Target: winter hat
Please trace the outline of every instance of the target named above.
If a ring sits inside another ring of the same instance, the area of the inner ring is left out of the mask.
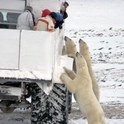
[[[33,8],[30,6],[26,6],[25,8],[25,12],[27,10],[31,12],[33,11]]]
[[[44,9],[41,14],[42,17],[45,17],[51,13],[51,11],[47,9]]]

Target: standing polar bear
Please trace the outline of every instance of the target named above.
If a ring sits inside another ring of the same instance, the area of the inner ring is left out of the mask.
[[[66,37],[65,38],[65,52],[69,57],[73,57],[75,61],[76,71],[76,73],[66,68],[64,68],[65,72],[60,77],[60,78],[65,85],[66,85],[69,90],[69,91],[73,93],[81,111],[82,113],[83,111],[86,115],[88,120],[88,124],[105,124],[104,113],[102,108],[98,100],[99,100],[99,88],[91,65],[91,60],[87,44],[81,40],[79,40],[79,43],[80,53],[77,53],[76,46],[72,40],[70,38]]]

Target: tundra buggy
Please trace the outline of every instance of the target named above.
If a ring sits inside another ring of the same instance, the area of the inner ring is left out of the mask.
[[[70,103],[71,99],[70,94],[64,85],[58,81],[59,77],[57,74],[57,70],[61,64],[62,50],[64,42],[63,38],[64,36],[64,28],[61,30],[58,29],[54,32],[41,31],[25,30],[16,30],[17,20],[18,16],[24,11],[25,6],[29,5],[33,7],[33,12],[36,18],[40,17],[41,11],[44,9],[48,9],[52,11],[59,11],[62,1],[60,0],[0,0],[0,108],[2,112],[13,112],[17,108],[31,108],[31,124],[68,124],[68,112],[70,111],[71,105]]]

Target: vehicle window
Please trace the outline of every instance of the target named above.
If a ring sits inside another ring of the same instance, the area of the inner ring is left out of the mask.
[[[6,16],[8,22],[11,23],[15,23],[16,25],[17,21],[18,18],[19,14],[20,13],[14,13],[8,12]]]
[[[3,14],[4,13],[0,12],[0,22],[3,22],[4,18]]]
[[[16,27],[18,17],[20,14],[21,13],[9,12],[2,12],[1,10],[0,15],[0,28],[4,28],[15,29]]]
[[[20,13],[22,13],[24,10],[26,3],[27,0],[0,0],[0,28],[4,28],[15,29],[17,24],[17,19]]]

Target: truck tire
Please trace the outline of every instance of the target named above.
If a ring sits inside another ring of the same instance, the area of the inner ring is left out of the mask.
[[[68,114],[70,114],[72,109],[72,93],[68,91]]]
[[[44,91],[40,89],[38,85],[37,84],[33,84],[32,89],[32,111],[31,124],[67,124],[68,122],[68,92],[66,88],[65,89],[65,85],[61,84],[55,84],[54,83],[53,88],[49,95],[46,95]]]

